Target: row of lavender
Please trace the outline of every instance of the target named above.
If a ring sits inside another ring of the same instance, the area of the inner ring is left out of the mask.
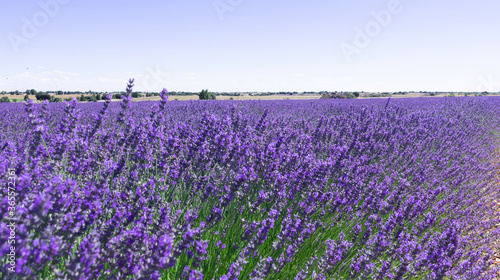
[[[132,102],[128,97],[119,103],[77,104],[76,100],[63,104],[5,104],[0,107],[0,178],[6,187],[10,168],[15,174],[15,192],[2,188],[0,215],[1,277],[24,279],[330,279],[400,279],[404,278],[441,279],[490,279],[495,272],[491,265],[492,247],[500,232],[493,227],[499,220],[488,202],[499,195],[494,174],[498,134],[500,98],[463,98],[380,100],[238,101],[210,101],[168,102],[165,90],[161,102]],[[11,232],[8,206],[15,196],[15,244],[8,243]],[[8,256],[14,244],[15,260]]]

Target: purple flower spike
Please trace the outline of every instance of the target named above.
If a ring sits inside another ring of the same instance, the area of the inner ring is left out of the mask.
[[[128,115],[128,111],[131,107],[132,95],[134,83],[134,79],[129,79],[129,82],[126,89],[127,94],[121,96],[122,100],[121,104],[122,110],[119,115],[118,114],[117,120],[120,124],[124,122],[124,118]]]
[[[127,94],[130,95],[132,94],[134,84],[133,84],[135,80],[136,79],[129,79],[129,82],[126,89]]]
[[[160,92],[161,102],[160,106],[161,110],[164,110],[166,102],[167,102],[168,98],[168,92],[166,88],[162,88],[164,89]]]

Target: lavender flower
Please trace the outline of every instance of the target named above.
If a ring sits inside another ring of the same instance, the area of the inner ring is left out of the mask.
[[[13,250],[16,257],[15,277],[22,279],[50,278],[59,279],[299,279],[390,279],[394,278],[463,279],[493,279],[498,271],[491,261],[500,248],[495,241],[500,239],[500,213],[495,206],[500,200],[497,175],[500,116],[498,98],[414,99],[364,100],[257,101],[207,103],[195,101],[171,103],[166,110],[167,90],[162,90],[160,102],[138,102],[131,107],[132,78],[121,103],[112,103],[109,94],[103,104],[80,104],[75,100],[63,104],[26,102],[24,108],[18,104],[0,104],[0,176],[7,187],[0,190],[0,244],[1,276],[11,278],[8,255]],[[11,217],[15,217],[15,239],[11,238]],[[15,240],[15,249],[10,248],[9,240]]]
[[[167,102],[168,98],[168,93],[167,89],[163,88],[163,89],[160,93],[161,102],[160,103],[160,107],[162,111],[165,109],[165,106]]]

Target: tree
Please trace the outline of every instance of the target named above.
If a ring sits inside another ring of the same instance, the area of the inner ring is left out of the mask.
[[[51,96],[47,93],[39,92],[41,93],[38,93],[35,95],[37,100],[50,100],[51,98]]]
[[[0,103],[6,103],[10,102],[10,101],[8,97],[4,96],[5,97],[0,98]]]
[[[353,92],[353,94],[356,98],[359,97],[360,93],[359,95],[359,92],[355,91],[357,92]]]
[[[208,99],[208,91],[206,90],[202,90],[199,94],[199,98],[200,100],[204,100]]]
[[[216,97],[215,93],[209,92],[206,88],[199,93],[199,99],[202,100],[215,100],[216,98]]]
[[[323,93],[321,97],[323,99],[340,99],[355,98],[355,96],[351,93],[343,93],[325,92],[327,93]]]
[[[31,89],[29,94],[32,95],[37,95],[37,91],[35,89]]]
[[[346,98],[351,99],[358,98],[352,93],[348,93],[344,96],[346,96]]]

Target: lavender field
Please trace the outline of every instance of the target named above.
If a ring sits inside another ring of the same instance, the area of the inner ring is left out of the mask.
[[[163,90],[161,102],[135,102],[125,96],[122,102],[88,103],[33,103],[0,105],[0,177],[2,184],[0,212],[1,279],[493,279],[499,270],[493,263],[493,255],[500,247],[494,242],[500,238],[499,215],[490,202],[500,198],[497,179],[500,117],[500,98],[485,97],[353,100],[251,101],[170,101]]]

